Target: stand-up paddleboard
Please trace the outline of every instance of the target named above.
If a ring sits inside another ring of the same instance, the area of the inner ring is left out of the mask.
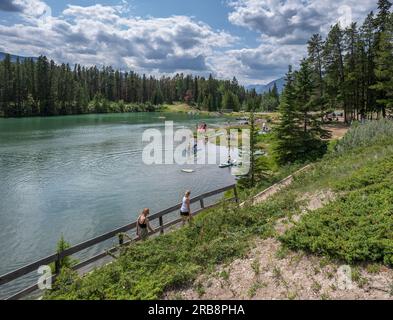
[[[194,170],[190,169],[182,169],[181,171],[185,173],[191,173],[196,172]]]
[[[257,156],[263,156],[267,153],[264,151],[259,150],[255,152],[254,155]]]
[[[206,134],[205,137],[206,138],[210,138],[208,139],[213,138],[219,137],[224,135],[224,133],[222,132],[218,133],[217,133],[210,135]]]
[[[236,160],[233,160],[235,161],[220,164],[219,167],[220,168],[226,168],[234,166],[236,164]]]

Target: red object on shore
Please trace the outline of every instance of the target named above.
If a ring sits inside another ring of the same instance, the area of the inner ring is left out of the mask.
[[[207,124],[205,123],[201,124],[198,126],[198,132],[201,133],[206,133],[207,129]]]

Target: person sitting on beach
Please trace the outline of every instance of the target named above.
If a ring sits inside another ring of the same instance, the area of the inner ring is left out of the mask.
[[[150,225],[148,217],[150,210],[147,208],[145,208],[138,218],[137,221],[137,236],[143,241],[147,239],[149,234],[149,230],[152,232],[154,232],[154,230]]]
[[[192,216],[190,205],[190,197],[191,193],[190,191],[186,191],[185,195],[182,200],[182,204],[181,206],[180,213],[182,220],[182,222],[183,226],[184,226],[186,222],[191,222]]]

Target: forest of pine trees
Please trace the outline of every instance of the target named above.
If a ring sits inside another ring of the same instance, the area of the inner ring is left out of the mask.
[[[302,60],[299,69],[294,72],[290,66],[286,79],[286,86],[282,95],[279,109],[281,116],[280,123],[275,130],[276,138],[275,150],[279,164],[315,159],[326,151],[327,145],[320,139],[327,137],[327,132],[321,128],[325,113],[343,110],[344,120],[347,124],[354,120],[385,118],[393,112],[393,14],[390,10],[393,5],[387,0],[378,0],[378,14],[371,12],[360,27],[355,22],[343,30],[338,23],[332,27],[325,41],[317,34],[313,35],[308,44],[308,57]]]
[[[303,73],[302,85],[306,86],[310,96],[307,99],[310,109],[327,112],[339,109],[344,110],[345,121],[380,118],[386,116],[393,106],[393,87],[392,83],[393,71],[393,16],[390,10],[392,5],[388,0],[378,0],[378,13],[371,12],[360,26],[355,22],[345,29],[341,28],[339,24],[333,25],[325,40],[318,34],[313,35],[308,44],[308,57],[301,67],[299,73]],[[308,79],[304,78],[306,71]]]
[[[155,111],[156,107],[164,103],[183,102],[210,111],[218,111],[222,109],[238,111],[249,99],[255,100],[258,96],[255,91],[247,92],[244,87],[240,86],[235,77],[232,81],[214,79],[211,74],[208,78],[179,74],[172,77],[162,77],[158,79],[153,77],[141,76],[133,72],[121,72],[110,67],[99,68],[95,67],[86,68],[76,64],[72,69],[69,64],[56,65],[54,61],[50,61],[44,56],[34,59],[12,62],[10,55],[6,55],[5,59],[0,62],[0,115],[9,117],[28,116],[44,116],[115,112],[142,111]]]

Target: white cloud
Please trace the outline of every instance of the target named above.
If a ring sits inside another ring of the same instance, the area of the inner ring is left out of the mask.
[[[256,82],[260,79],[267,81],[281,76],[286,72],[288,64],[297,65],[301,58],[306,55],[306,43],[314,33],[319,33],[324,36],[328,33],[330,26],[340,22],[344,26],[353,21],[362,21],[371,10],[375,9],[376,0],[334,0],[330,1],[312,0],[233,0],[228,3],[232,10],[229,14],[228,19],[232,24],[247,28],[259,34],[260,45],[256,48],[230,51],[231,65],[238,65],[238,72],[243,75],[246,82]],[[225,74],[226,68],[222,68],[221,73]]]
[[[44,2],[40,0],[1,0],[0,5],[0,10],[11,12],[17,12],[21,13],[24,17],[29,19],[32,18],[36,18],[41,16],[47,13],[50,9],[48,5]]]
[[[109,6],[98,4],[86,7],[75,5],[69,5],[60,16],[52,17],[47,14],[50,10],[46,3],[40,0],[0,0],[0,10],[11,12],[19,12],[24,19],[24,24],[0,25],[0,49],[16,54],[33,55],[44,54],[58,62],[79,63],[85,65],[111,65],[117,68],[129,69],[150,74],[172,74],[176,72],[189,72],[206,75],[210,72],[222,78],[231,78],[235,76],[243,83],[254,83],[266,82],[282,76],[286,72],[288,64],[296,65],[306,52],[306,43],[312,34],[318,32],[324,35],[328,32],[330,25],[343,20],[343,16],[348,16],[348,8],[352,10],[350,15],[355,21],[360,20],[375,6],[375,0],[336,0],[332,1],[310,0],[231,0],[230,5],[231,11],[228,18],[231,23],[254,31],[259,43],[255,48],[233,48],[239,39],[224,31],[212,29],[209,25],[186,16],[174,16],[163,18],[141,18],[129,16],[130,6],[127,1],[121,1],[119,5]]]
[[[223,55],[214,56],[209,59],[209,63],[215,67],[216,75],[222,78],[230,78],[235,76],[243,83],[248,84],[265,83],[276,79],[284,75],[288,69],[288,65],[292,65],[297,66],[299,61],[298,57],[306,55],[306,47],[297,45],[283,45],[275,43],[263,44],[255,48],[247,48],[235,50],[229,50]]]
[[[116,7],[108,6],[104,6],[100,4],[95,4],[97,5],[86,7],[79,6],[73,5],[68,5],[68,8],[63,11],[63,15],[79,20],[87,19],[88,20],[94,20],[111,22],[115,22],[120,19],[119,12]]]
[[[236,25],[248,28],[266,36],[278,38],[285,38],[292,42],[297,41],[301,43],[314,33],[325,33],[331,25],[343,20],[343,15],[356,21],[363,19],[366,13],[367,13],[376,7],[376,0],[334,0],[330,1],[312,0],[236,0],[230,2],[229,5],[232,9],[228,17],[230,22]]]
[[[0,25],[0,46],[14,53],[21,53],[22,50],[29,55],[37,55],[44,54],[59,62],[81,63],[87,65],[111,65],[115,67],[149,73],[200,72],[210,72],[209,68],[206,64],[206,58],[218,48],[228,47],[235,41],[235,37],[223,31],[214,30],[206,24],[186,16],[174,16],[166,18],[147,18],[125,17],[123,13],[128,11],[122,6],[105,6],[97,4],[93,6],[85,7],[70,5],[57,17],[52,17],[44,23],[40,20],[30,20],[29,23],[10,26]]]

